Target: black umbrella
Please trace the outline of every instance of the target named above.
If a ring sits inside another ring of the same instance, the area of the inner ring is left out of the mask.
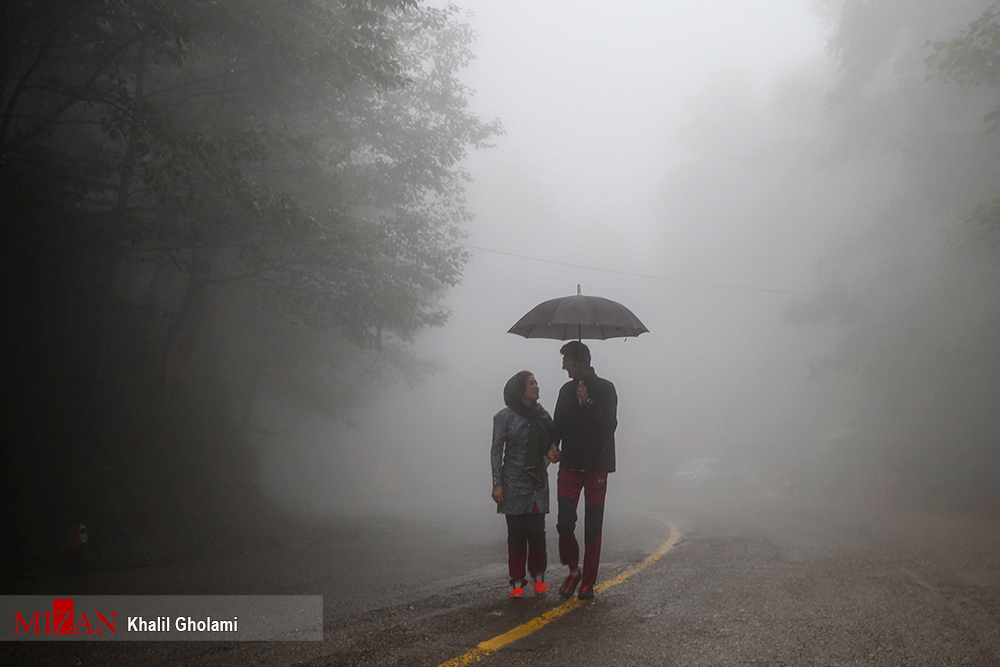
[[[577,295],[548,300],[535,306],[507,331],[528,338],[545,338],[561,340],[580,339],[595,339],[602,340],[619,337],[634,337],[649,331],[627,307],[605,298],[580,294],[579,284]]]

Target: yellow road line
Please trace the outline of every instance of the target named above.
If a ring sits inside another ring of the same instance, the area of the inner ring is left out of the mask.
[[[473,649],[462,655],[443,663],[440,667],[461,667],[480,660],[507,645],[528,636],[584,603],[578,599],[572,598],[557,607],[505,633],[480,643]],[[631,566],[613,578],[595,585],[595,592],[600,593],[624,581],[657,561],[675,545],[681,534],[676,524],[655,516],[670,528],[670,536],[657,551],[638,564]]]

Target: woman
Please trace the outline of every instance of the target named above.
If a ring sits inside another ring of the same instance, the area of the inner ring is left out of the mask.
[[[544,593],[548,587],[543,578],[547,563],[544,516],[549,510],[549,497],[546,454],[549,448],[552,419],[539,402],[539,385],[530,371],[521,371],[509,379],[502,392],[506,406],[494,416],[491,462],[493,487],[492,496],[497,505],[497,512],[506,515],[508,531],[508,559],[511,597],[522,597],[527,583],[525,566],[533,579],[535,594]]]

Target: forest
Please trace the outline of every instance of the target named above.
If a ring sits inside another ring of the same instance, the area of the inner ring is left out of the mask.
[[[806,326],[820,322],[836,322],[844,332],[837,346],[811,366],[814,378],[845,378],[853,396],[852,425],[827,443],[818,463],[873,496],[921,507],[997,508],[1000,503],[1000,293],[1000,202],[997,198],[1000,155],[996,130],[1000,116],[1000,3],[971,0],[956,3],[848,0],[820,3],[834,28],[828,47],[839,68],[838,84],[826,95],[826,107],[837,128],[824,148],[829,174],[838,168],[853,171],[854,189],[843,194],[871,199],[856,208],[858,219],[842,221],[859,230],[850,241],[827,253],[818,263],[819,296],[794,303],[786,312],[786,321]]]
[[[3,202],[4,334],[10,392],[0,470],[0,490],[11,523],[2,568],[6,579],[60,572],[68,533],[82,521],[89,528],[91,567],[118,567],[266,545],[282,519],[255,484],[257,455],[269,438],[254,417],[263,404],[340,420],[380,387],[399,381],[416,381],[428,368],[406,348],[417,332],[446,322],[440,296],[459,280],[467,256],[460,244],[466,211],[464,157],[502,132],[499,121],[482,121],[466,108],[469,91],[456,75],[471,59],[472,32],[453,6],[428,7],[411,0],[191,0],[13,0],[0,8],[0,196]]]
[[[460,76],[473,60],[475,33],[459,6],[411,0],[9,0],[0,6],[0,199],[2,206],[3,336],[9,391],[0,446],[0,488],[12,538],[0,557],[0,581],[62,573],[68,536],[83,521],[90,531],[90,568],[107,569],[237,552],[279,543],[293,519],[261,490],[259,461],[274,439],[275,413],[350,423],[358,410],[396,385],[416,385],[439,367],[413,345],[422,333],[448,323],[448,291],[458,285],[471,258],[463,240],[471,220],[469,155],[492,147],[506,131],[499,119],[481,118],[469,108],[474,91]],[[829,492],[912,508],[1000,511],[1000,146],[1000,2],[984,0],[808,0],[828,26],[827,62],[797,74],[768,117],[721,130],[700,144],[687,172],[662,188],[680,201],[703,186],[715,201],[727,199],[711,183],[768,185],[766,206],[803,211],[803,226],[835,216],[837,242],[817,259],[813,295],[795,297],[780,319],[804,338],[833,329],[837,341],[807,369],[813,382],[827,386],[838,430],[800,429],[771,446],[766,436],[781,429],[747,421],[763,461],[793,481],[793,494]],[[705,388],[704,414],[759,399],[783,388]],[[726,141],[756,130],[761,136],[749,178]],[[518,247],[527,231],[511,216],[512,249],[529,257],[565,258],[547,248]],[[800,102],[824,85],[822,114]],[[647,429],[669,442],[675,422]],[[767,141],[780,122],[784,140]],[[774,253],[782,238],[761,241]],[[716,377],[693,369],[695,381]]]

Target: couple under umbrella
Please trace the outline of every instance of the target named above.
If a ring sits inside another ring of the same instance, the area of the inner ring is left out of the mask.
[[[530,574],[535,594],[543,594],[549,588],[544,576],[548,564],[543,517],[549,512],[548,463],[559,463],[557,500],[560,561],[570,570],[558,590],[565,598],[573,597],[579,585],[579,599],[594,598],[600,554],[607,475],[615,469],[614,433],[617,426],[617,395],[614,385],[594,372],[589,349],[581,340],[636,336],[648,330],[626,307],[605,298],[578,295],[547,301],[532,309],[508,331],[529,338],[550,338],[561,340],[575,338],[561,348],[562,366],[571,379],[561,387],[552,418],[539,402],[539,386],[532,372],[523,370],[510,378],[503,389],[505,408],[495,415],[491,450],[492,496],[497,505],[497,512],[505,515],[508,529],[508,562],[511,597],[523,597]],[[580,492],[585,496],[584,557],[580,568],[580,549],[575,533]]]

